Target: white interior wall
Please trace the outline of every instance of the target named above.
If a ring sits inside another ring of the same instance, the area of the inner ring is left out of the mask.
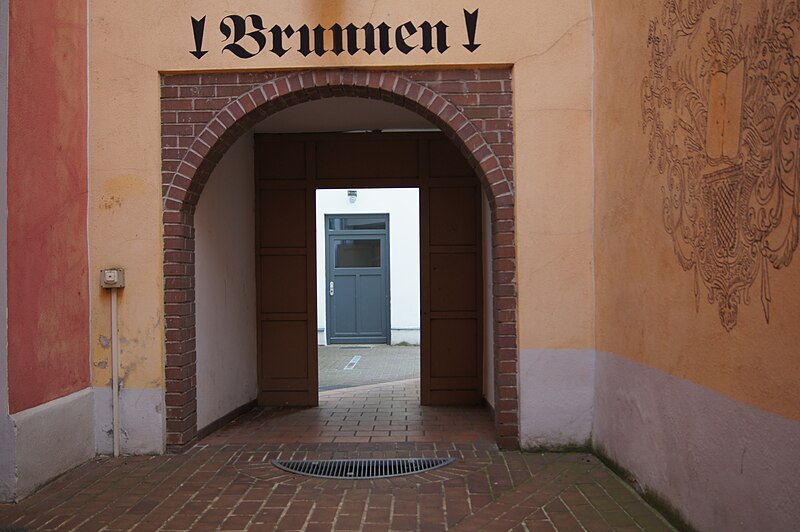
[[[493,297],[492,242],[491,219],[491,208],[486,194],[482,194],[483,250],[483,289],[484,323],[483,327],[484,349],[484,358],[483,387],[485,400],[494,408],[495,402],[494,375],[494,344]]]
[[[420,314],[420,284],[419,197],[418,188],[403,189],[357,189],[357,199],[354,204],[349,201],[346,190],[318,190],[316,215],[318,339],[321,345],[325,344],[326,309],[325,264],[325,233],[324,220],[326,214],[389,213],[390,287],[392,343],[404,342],[419,344]]]
[[[257,397],[257,355],[255,249],[255,224],[253,136],[249,134],[239,139],[227,152],[212,174],[200,198],[195,215],[196,245],[197,424],[199,430]]]

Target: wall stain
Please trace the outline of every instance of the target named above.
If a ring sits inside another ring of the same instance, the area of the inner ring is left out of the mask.
[[[122,200],[119,196],[113,195],[105,194],[100,198],[99,208],[106,210],[111,210],[117,207],[122,207]]]

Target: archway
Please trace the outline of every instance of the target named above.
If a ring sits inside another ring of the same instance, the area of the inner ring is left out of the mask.
[[[234,141],[253,125],[278,110],[309,100],[335,96],[352,96],[385,100],[412,110],[437,125],[458,148],[476,172],[490,201],[493,257],[492,272],[495,390],[495,416],[498,444],[506,449],[519,446],[517,387],[516,281],[510,69],[484,69],[476,70],[435,70],[400,72],[353,70],[308,71],[289,73],[233,73],[163,75],[162,80],[162,147],[165,301],[167,444],[184,445],[196,436],[195,302],[194,297],[194,209],[211,171]]]

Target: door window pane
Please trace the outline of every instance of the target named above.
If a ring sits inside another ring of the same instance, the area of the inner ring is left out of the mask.
[[[337,231],[344,230],[386,230],[386,218],[342,217],[336,217],[334,218],[329,218],[329,230],[333,230]]]
[[[381,267],[381,256],[380,239],[367,239],[363,240],[341,239],[334,239],[333,243],[335,263],[335,268],[360,268]]]

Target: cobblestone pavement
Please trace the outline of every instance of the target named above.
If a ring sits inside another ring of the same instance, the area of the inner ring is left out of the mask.
[[[418,380],[409,381],[321,393],[320,408],[292,409],[254,409],[181,454],[94,459],[60,477],[20,503],[0,506],[0,530],[130,530],[145,531],[206,530],[398,531],[481,530],[547,531],[672,530],[632,489],[591,455],[576,453],[528,453],[499,451],[494,443],[492,419],[483,408],[419,407]],[[437,470],[410,476],[371,480],[320,479],[289,474],[270,465],[273,459],[401,458],[406,457],[455,457],[455,463]]]
[[[319,391],[331,390],[362,385],[404,380],[418,378],[420,374],[419,346],[359,345],[331,345],[318,347]],[[349,366],[354,357],[359,357],[356,363]]]

